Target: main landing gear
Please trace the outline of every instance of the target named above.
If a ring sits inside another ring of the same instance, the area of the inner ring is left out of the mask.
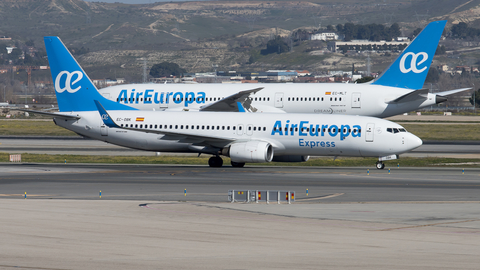
[[[209,159],[208,163],[210,167],[222,167],[223,163],[223,159],[221,157],[217,156],[213,156]]]
[[[378,161],[376,163],[376,168],[379,169],[384,169],[385,165],[385,164],[382,163],[384,162]]]
[[[231,163],[232,167],[236,167],[240,168],[244,167],[245,163],[239,163],[231,161]]]
[[[209,166],[212,167],[222,167],[223,163],[223,159],[221,157],[217,156],[212,156],[208,161]],[[244,167],[245,163],[234,162],[232,161],[231,163],[232,167],[236,167],[240,168]]]

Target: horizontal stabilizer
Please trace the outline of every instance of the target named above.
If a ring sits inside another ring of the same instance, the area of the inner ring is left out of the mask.
[[[454,94],[465,91],[473,89],[471,88],[463,88],[461,89],[449,90],[447,91],[435,93],[437,95],[446,96]]]
[[[201,107],[200,111],[205,111],[228,112],[241,112],[249,109],[246,103],[247,99],[249,98],[250,94],[255,93],[263,89],[263,87],[259,87],[254,89],[241,91],[211,104]],[[243,106],[239,106],[238,102]]]
[[[12,110],[16,110],[31,113],[44,115],[52,117],[56,117],[68,119],[72,119],[77,120],[81,118],[81,117],[74,115],[68,115],[57,113],[47,112],[43,111],[39,111],[24,109],[17,109],[10,109]]]
[[[411,92],[397,98],[396,99],[389,102],[387,103],[390,104],[399,103],[410,102],[418,100],[424,100],[428,97],[429,89],[422,89],[418,90],[412,91]]]

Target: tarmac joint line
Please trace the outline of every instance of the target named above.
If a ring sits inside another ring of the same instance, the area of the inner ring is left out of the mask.
[[[446,222],[429,224],[419,225],[402,227],[377,230],[375,231],[389,231],[405,229],[417,228],[434,226],[443,225],[454,224],[471,222],[478,221],[480,221],[480,219],[472,219],[470,220],[458,221],[450,222]]]

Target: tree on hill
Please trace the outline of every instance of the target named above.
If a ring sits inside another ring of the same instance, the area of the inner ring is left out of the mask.
[[[157,64],[153,65],[151,69],[149,74],[153,77],[157,78],[160,77],[165,77],[174,76],[178,77],[183,76],[184,73],[186,73],[186,70],[180,67],[178,64],[170,62],[164,62]]]
[[[288,52],[289,50],[289,48],[286,42],[279,36],[274,36],[276,37],[272,40],[269,40],[267,43],[267,48],[262,50],[261,49],[261,54],[264,55],[275,53],[279,54],[284,52]]]
[[[469,99],[470,103],[475,106],[476,106],[480,105],[480,89],[479,89],[473,93],[472,94],[470,98]]]
[[[451,31],[453,37],[464,39],[465,38],[472,38],[480,35],[480,29],[473,28],[468,26],[466,23],[462,22],[452,26]]]
[[[378,24],[356,25],[352,23],[345,23],[344,25],[338,24],[336,27],[337,31],[344,34],[345,40],[348,41],[354,39],[364,39],[372,41],[389,40],[393,38],[401,35],[400,27],[397,22],[393,24],[389,27],[385,27],[383,24]]]
[[[440,78],[440,76],[439,71],[435,68],[430,68],[427,74],[425,81],[427,83],[437,83]]]
[[[413,31],[412,35],[412,39],[416,37],[417,35],[418,37],[418,34],[423,30],[421,28],[417,28]]]
[[[443,45],[439,45],[436,50],[435,55],[442,55],[446,54],[446,47]]]

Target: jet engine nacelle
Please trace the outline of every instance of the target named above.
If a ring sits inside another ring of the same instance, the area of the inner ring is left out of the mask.
[[[271,162],[273,157],[273,148],[271,144],[266,142],[260,141],[250,141],[243,143],[233,143],[230,147],[223,150],[222,153],[230,157],[232,162],[241,163],[258,163]]]
[[[284,155],[286,156],[274,156],[272,160],[274,162],[305,162],[309,160],[310,156],[289,155],[288,155]]]

